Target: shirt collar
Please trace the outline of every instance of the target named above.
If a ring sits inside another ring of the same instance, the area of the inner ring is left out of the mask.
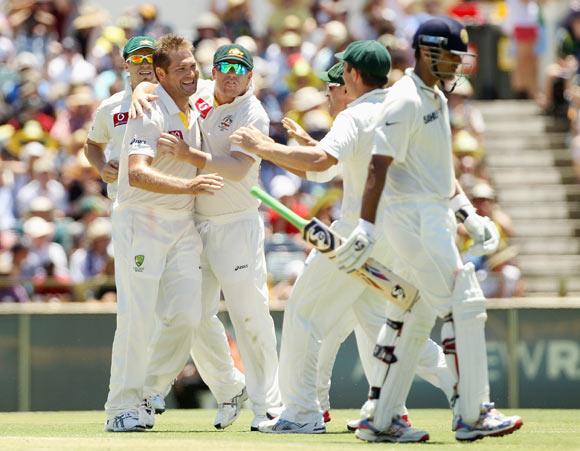
[[[247,89],[245,93],[237,97],[231,102],[226,104],[222,104],[215,106],[216,110],[218,108],[226,108],[233,107],[244,101],[248,98],[252,96],[253,96],[254,92],[253,80],[250,80],[250,82]],[[213,88],[215,91],[215,80],[214,82]],[[214,99],[215,101],[215,94],[212,92]]]
[[[180,108],[177,106],[175,102],[163,87],[159,83],[154,93],[158,96],[160,102],[164,105],[170,115],[176,115],[181,112]],[[189,107],[191,108],[191,103],[189,103]]]
[[[356,99],[348,104],[347,106],[348,108],[354,106],[367,100],[371,97],[380,94],[384,95],[388,92],[386,88],[378,88],[373,90],[372,90],[360,96]]]
[[[405,75],[409,76],[417,86],[420,90],[426,91],[434,96],[435,99],[443,100],[446,104],[447,99],[441,90],[437,85],[433,88],[427,86],[424,82],[415,72],[413,68],[409,68],[405,70]]]

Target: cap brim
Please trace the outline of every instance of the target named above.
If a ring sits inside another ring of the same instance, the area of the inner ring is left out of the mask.
[[[341,61],[345,61],[344,60],[345,51],[337,53],[335,53],[334,57]]]
[[[129,52],[124,52],[124,57],[125,59],[130,55],[136,51],[141,49],[148,48],[154,51],[155,49],[156,48],[149,45],[142,45],[135,48],[133,49]]]
[[[329,79],[328,72],[326,71],[318,74],[318,77],[321,81],[328,82],[326,83],[331,82],[330,77]]]
[[[231,61],[238,62],[249,68],[251,70],[253,70],[253,66],[249,65],[247,61],[239,57],[233,56],[229,56],[215,60],[213,64],[217,64],[221,62],[226,62]]]

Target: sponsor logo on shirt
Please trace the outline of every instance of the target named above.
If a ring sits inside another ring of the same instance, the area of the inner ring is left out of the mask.
[[[113,123],[114,127],[116,127],[122,125],[126,125],[128,120],[128,112],[118,112],[120,113],[115,113],[113,116]]]
[[[138,145],[142,144],[145,145],[147,140],[141,139],[134,137],[130,142],[129,144],[132,145]]]
[[[246,265],[241,265],[235,266],[234,271],[243,270],[241,269],[246,269],[248,268],[248,264],[244,264]]]
[[[206,101],[201,98],[199,98],[195,103],[195,107],[199,112],[201,116],[205,119],[211,110],[212,108]]]
[[[228,115],[223,118],[218,126],[218,128],[221,130],[219,131],[224,131],[228,129],[232,125],[233,121],[232,115]]]
[[[181,130],[171,130],[167,132],[181,139],[183,139],[183,134]]]
[[[435,111],[433,112],[423,116],[424,124],[427,124],[435,120],[439,117],[439,112],[437,111]]]

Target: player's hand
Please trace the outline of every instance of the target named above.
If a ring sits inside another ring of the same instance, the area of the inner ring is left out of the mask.
[[[112,183],[117,180],[118,174],[119,162],[116,160],[109,160],[101,169],[100,176],[103,181],[107,183]]]
[[[315,141],[297,122],[287,116],[282,119],[282,125],[286,130],[289,137],[296,140],[300,144],[305,146],[314,145]]]
[[[206,194],[212,194],[222,188],[224,184],[222,177],[216,174],[204,174],[198,176],[191,180],[189,188],[190,188],[191,194],[195,195]]]
[[[483,217],[474,213],[465,218],[464,225],[467,231],[474,242],[472,246],[469,248],[469,252],[474,256],[488,255],[496,252],[499,245],[500,238],[498,230],[494,222],[487,217]]]
[[[129,119],[134,119],[138,117],[142,117],[145,111],[150,111],[152,107],[151,103],[159,97],[153,94],[156,85],[149,83],[143,82],[138,84],[132,94],[131,101],[131,105],[129,111]]]
[[[184,161],[190,160],[192,154],[189,146],[186,142],[179,138],[169,133],[162,133],[157,143],[157,150],[162,153],[171,155],[177,159]]]
[[[341,270],[350,273],[362,267],[371,254],[375,242],[374,231],[374,224],[359,218],[359,222],[357,226],[343,244],[337,248],[335,256],[336,263]]]
[[[271,138],[264,134],[256,128],[252,126],[248,127],[242,127],[235,131],[230,137],[230,142],[241,147],[250,152],[256,153],[261,145],[268,144],[274,142]]]

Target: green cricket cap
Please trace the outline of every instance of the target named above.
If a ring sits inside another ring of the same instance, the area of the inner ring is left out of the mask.
[[[243,64],[251,70],[253,69],[253,58],[249,50],[242,46],[238,44],[231,44],[227,45],[224,45],[220,47],[215,51],[213,61],[214,65],[224,61],[229,61],[238,62]]]
[[[343,52],[335,54],[336,59],[347,62],[360,71],[378,77],[386,77],[390,71],[391,65],[391,58],[387,49],[377,41],[373,40],[363,40],[351,42]]]
[[[336,83],[341,85],[345,85],[343,77],[344,65],[342,61],[332,66],[328,71],[325,71],[319,74],[319,78],[323,81],[329,83]]]
[[[133,52],[140,49],[144,48],[156,49],[156,41],[153,37],[149,36],[134,36],[128,40],[123,49],[123,58],[126,60],[129,55]]]

